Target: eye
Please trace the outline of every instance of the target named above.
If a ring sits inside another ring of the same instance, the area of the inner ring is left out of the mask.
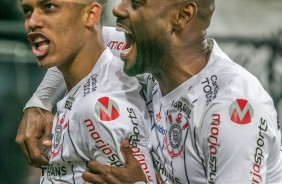
[[[44,3],[44,7],[45,11],[51,11],[55,9],[57,7],[55,5],[50,3],[46,3],[45,5]]]
[[[132,0],[132,4],[131,2],[133,8],[136,8],[142,5],[143,3],[142,4],[141,0]]]
[[[32,12],[32,8],[28,7],[23,7],[22,10],[23,15],[24,13],[25,18],[29,18],[31,16]]]

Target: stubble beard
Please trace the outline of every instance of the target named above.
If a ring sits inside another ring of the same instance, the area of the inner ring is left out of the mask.
[[[137,52],[136,61],[134,65],[130,67],[126,68],[126,65],[125,67],[125,73],[130,76],[134,76],[138,74],[148,73],[152,73],[153,75],[157,75],[161,72],[163,67],[164,67],[163,57],[165,53],[165,49],[163,45],[159,43],[155,40],[146,40],[148,41],[144,41],[137,43]]]

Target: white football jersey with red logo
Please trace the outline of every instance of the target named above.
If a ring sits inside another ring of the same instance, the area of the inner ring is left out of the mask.
[[[120,53],[125,49],[126,45],[125,36],[124,32],[118,31],[117,32],[115,27],[110,27],[104,26],[103,29],[103,33],[104,41],[106,45],[107,46],[108,46],[111,51],[116,57],[120,57]]]
[[[214,40],[207,40],[213,49],[208,63],[204,69],[165,96],[162,96],[160,89],[156,81],[149,75],[142,81],[145,91],[146,100],[150,112],[153,112],[152,125],[153,156],[156,168],[165,183],[174,184],[205,184],[209,183],[222,184],[282,184],[282,157],[279,128],[277,118],[277,114],[272,100],[256,78],[239,65],[231,61],[220,49]]]
[[[123,71],[123,62],[114,56],[108,47],[102,54],[91,72],[74,87],[68,93],[62,100],[57,103],[57,112],[54,119],[52,134],[52,147],[49,153],[49,166],[42,169],[41,183],[64,183],[83,184],[82,173],[85,171],[87,162],[91,160],[95,160],[101,163],[119,167],[124,164],[124,160],[120,151],[120,143],[121,139],[125,138],[129,139],[134,155],[140,163],[145,174],[150,183],[155,183],[155,173],[150,153],[151,145],[149,133],[145,124],[150,118],[143,99],[139,96],[140,86],[136,78],[128,77]]]
[[[163,97],[156,81],[149,75],[139,75],[144,91],[144,97],[147,101],[149,110],[152,116],[152,135],[155,163],[156,168],[165,183],[170,184],[174,183],[191,184],[211,183],[222,184],[243,184],[247,183],[262,184],[282,184],[282,165],[280,135],[276,111],[273,106],[272,100],[262,87],[256,78],[240,66],[232,62],[219,48],[215,42],[210,40],[210,44],[213,48],[210,59],[206,67],[199,73],[191,78],[169,94]],[[53,105],[47,104],[51,98],[49,94],[54,94],[50,90],[62,85],[64,79],[58,80],[60,72],[52,70],[46,76],[47,80],[43,80],[38,89],[29,102],[26,107],[36,106],[48,109]],[[103,31],[106,44],[117,57],[122,50],[125,42],[124,32],[117,32],[113,27],[104,27]],[[85,121],[87,125],[91,126],[91,121]],[[57,80],[59,85],[54,86]],[[64,168],[60,173],[65,173]],[[54,88],[46,87],[44,86],[53,86]]]
[[[49,68],[45,75],[44,78],[38,87],[36,91],[28,102],[26,103],[25,108],[26,109],[30,107],[39,107],[46,110],[51,111],[54,106],[55,106],[57,101],[59,101],[66,90],[66,88],[62,73],[56,68],[58,67]],[[109,47],[111,51],[115,56],[120,57],[120,55],[121,51],[125,48],[126,44],[125,40],[125,36],[123,32],[116,31],[116,27],[110,27],[104,26],[103,29],[103,34],[105,45]]]

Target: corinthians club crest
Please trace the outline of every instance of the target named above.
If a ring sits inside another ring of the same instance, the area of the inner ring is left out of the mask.
[[[169,144],[170,144],[172,148],[179,148],[180,146],[181,141],[182,137],[182,132],[181,128],[179,124],[173,124],[170,129],[168,133],[169,139]]]
[[[57,118],[56,126],[55,127],[54,134],[52,139],[53,144],[51,153],[51,157],[56,157],[58,155],[62,148],[63,140],[63,135],[65,131],[64,130],[68,127],[69,121],[65,122],[65,112],[60,118],[60,114],[58,113],[56,118]]]
[[[178,113],[176,118],[175,116],[174,118],[173,114],[169,114],[167,117],[170,124],[171,125],[164,139],[165,139],[165,149],[166,149],[168,154],[173,158],[180,156],[184,149],[184,137],[190,125],[189,124],[189,123],[185,117],[182,113]]]

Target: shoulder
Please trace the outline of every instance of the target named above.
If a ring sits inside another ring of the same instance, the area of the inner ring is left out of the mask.
[[[273,101],[269,94],[265,90],[258,79],[252,74],[244,68],[230,59],[226,54],[221,51],[217,45],[214,45],[213,51],[212,51],[209,63],[200,75],[198,85],[199,102],[198,109],[204,114],[200,115],[207,121],[212,122],[213,115],[218,114],[225,124],[226,122],[242,124],[254,124],[255,126],[260,123],[261,119],[264,119],[275,126],[277,121],[277,116]]]
[[[244,68],[238,64],[234,62],[222,51],[221,51],[216,42],[213,42],[213,49],[208,64],[205,68],[203,73],[200,78],[201,78],[200,86],[204,87],[210,84],[211,88],[216,86],[218,88],[217,92],[219,93],[219,97],[232,96],[239,96],[249,98],[253,98],[264,97],[270,100],[268,93],[264,89],[259,80],[252,74]],[[205,88],[208,89],[208,87]]]

